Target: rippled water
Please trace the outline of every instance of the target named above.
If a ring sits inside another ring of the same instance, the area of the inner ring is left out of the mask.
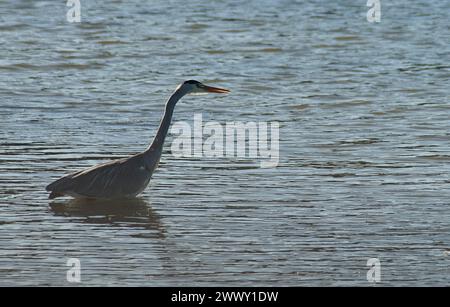
[[[449,1],[382,1],[382,16],[379,25],[366,22],[366,1],[136,1],[106,1],[82,0],[82,23],[67,23],[65,1],[0,1],[0,285],[66,285],[67,258],[80,258],[82,269],[82,285],[228,285],[322,285],[368,285],[366,260],[379,257],[382,268],[381,285],[450,285],[450,244],[449,240],[450,168],[450,86]],[[170,152],[170,136],[158,171],[142,197],[134,202],[88,203],[67,200],[49,201],[44,186],[65,173],[141,151],[147,146],[157,127],[165,100],[180,81],[193,78],[232,89],[232,95],[186,97],[177,107],[174,119],[191,122],[194,113],[202,113],[205,121],[280,121],[280,166],[274,169],[260,169],[255,161],[229,158],[175,158]]]

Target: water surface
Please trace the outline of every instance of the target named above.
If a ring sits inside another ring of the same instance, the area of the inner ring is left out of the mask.
[[[67,23],[65,1],[1,1],[0,7],[0,285],[69,285],[66,280],[67,258],[81,259],[82,285],[209,286],[259,285],[264,286],[366,286],[367,259],[375,257],[382,262],[382,285],[449,285],[450,124],[449,108],[450,51],[449,36],[450,4],[446,1],[382,1],[382,19],[378,25],[366,22],[366,1],[207,1],[82,1],[82,23]],[[261,169],[257,160],[228,158],[175,158],[170,152],[171,137],[150,187],[134,202],[93,203],[67,200],[48,201],[45,185],[66,173],[141,151],[153,137],[166,99],[177,84],[186,79],[195,79],[232,89],[232,95],[187,97],[176,107],[175,120],[192,122],[194,113],[202,113],[204,121],[280,121],[280,165],[273,169]]]

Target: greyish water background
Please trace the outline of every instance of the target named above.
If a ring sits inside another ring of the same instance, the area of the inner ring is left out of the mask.
[[[382,263],[382,285],[449,285],[450,124],[449,110],[450,48],[449,39],[450,1],[382,1],[382,20],[378,25],[366,22],[366,1],[104,1],[82,1],[82,23],[67,23],[65,1],[0,1],[0,285],[66,285],[66,258],[79,257],[82,267],[82,285],[209,285],[322,285],[366,285],[367,259],[377,257]],[[174,158],[170,153],[170,136],[162,160],[150,186],[136,203],[86,205],[65,200],[47,201],[46,184],[68,172],[144,150],[156,130],[165,100],[180,81],[193,78],[230,88],[232,95],[187,97],[177,107],[174,119],[192,122],[193,113],[202,113],[205,121],[280,121],[280,166],[275,169],[260,169],[257,161],[222,158]]]

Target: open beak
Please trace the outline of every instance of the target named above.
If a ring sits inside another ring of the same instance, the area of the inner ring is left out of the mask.
[[[206,92],[217,93],[221,93],[223,94],[228,93],[231,91],[226,89],[214,87],[203,85],[202,87]]]

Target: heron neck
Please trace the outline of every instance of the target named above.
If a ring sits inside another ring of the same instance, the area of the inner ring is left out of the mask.
[[[178,91],[174,92],[167,102],[165,107],[165,111],[163,116],[159,127],[155,137],[146,152],[152,152],[157,151],[161,152],[172,118],[174,110],[176,104],[186,93],[180,90],[176,90]]]

